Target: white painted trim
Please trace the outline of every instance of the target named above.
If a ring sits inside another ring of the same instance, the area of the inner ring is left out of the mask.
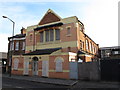
[[[56,57],[54,61],[55,63],[57,59],[58,60],[62,60],[63,63],[64,61],[65,60],[61,57]]]
[[[82,55],[78,55],[81,56],[92,57],[92,56],[85,54],[80,54]]]
[[[75,55],[76,56],[78,54],[71,52],[69,52],[69,55]]]
[[[10,41],[15,40],[25,40],[25,36],[24,38],[16,38],[10,39]]]

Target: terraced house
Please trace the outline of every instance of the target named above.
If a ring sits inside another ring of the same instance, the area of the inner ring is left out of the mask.
[[[77,61],[85,62],[89,62],[97,60],[98,48],[98,44],[95,43],[89,36],[85,34],[84,25],[76,16],[66,18],[62,18],[50,9],[49,9],[37,25],[29,26],[25,30],[23,27],[22,32],[20,35],[18,35],[10,38],[15,38],[17,39],[13,39],[15,43],[14,42],[14,47],[12,50],[15,52],[13,56],[12,54],[12,74],[25,75],[34,75],[46,77],[55,78],[62,78],[69,79],[71,78],[70,74],[71,72],[70,67],[71,69],[70,62],[79,62]],[[21,42],[17,43],[17,41],[22,41],[21,40],[26,42],[24,43]],[[10,45],[9,43],[9,47],[11,47]],[[13,42],[8,42],[11,43]]]

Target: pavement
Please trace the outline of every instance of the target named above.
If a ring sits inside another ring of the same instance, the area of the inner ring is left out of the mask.
[[[3,74],[2,77],[4,77],[16,79],[25,80],[35,82],[41,83],[52,84],[59,85],[72,86],[74,85],[79,81],[75,80],[63,79],[49,78],[42,77],[38,76],[27,76],[15,75],[11,75],[11,77],[7,74]]]

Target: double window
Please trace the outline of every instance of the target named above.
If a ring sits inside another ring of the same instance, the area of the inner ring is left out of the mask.
[[[54,39],[54,30],[49,30],[45,31],[46,38],[46,42],[51,41],[55,40]]]

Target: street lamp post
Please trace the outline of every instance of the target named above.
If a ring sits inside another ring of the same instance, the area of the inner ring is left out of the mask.
[[[11,43],[12,46],[10,47],[13,47],[13,41],[14,43],[13,39],[14,33],[15,22],[6,16],[3,16],[1,17],[6,18],[10,20],[13,24],[13,28],[12,37],[12,42],[11,40],[12,44]],[[9,68],[10,69],[9,76],[11,77],[12,65],[12,61],[13,49],[11,52],[10,58],[11,56],[9,63],[10,61]]]

